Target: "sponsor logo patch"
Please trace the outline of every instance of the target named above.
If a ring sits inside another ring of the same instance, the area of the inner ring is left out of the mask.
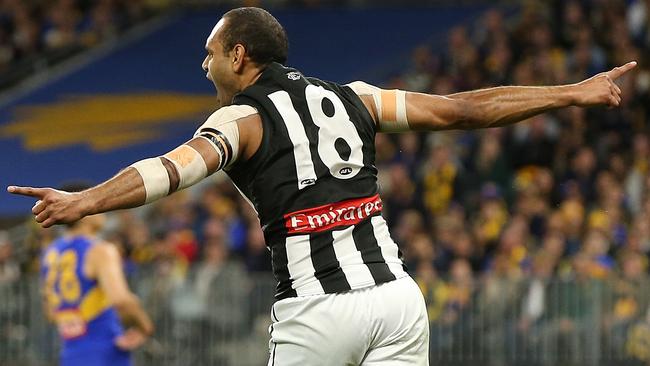
[[[336,227],[354,225],[379,212],[382,210],[383,204],[378,194],[370,197],[348,200],[312,208],[305,209],[297,211],[284,215],[285,225],[289,234],[306,233],[319,232],[329,230]]]

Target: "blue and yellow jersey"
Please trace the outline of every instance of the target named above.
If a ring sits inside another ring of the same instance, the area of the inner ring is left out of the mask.
[[[122,334],[123,330],[118,314],[111,306],[105,294],[95,279],[88,278],[83,271],[86,255],[94,244],[91,238],[80,236],[59,239],[47,247],[42,256],[41,273],[47,305],[54,319],[63,342],[61,354],[62,365],[130,365],[128,353],[120,351],[114,344],[115,338]]]

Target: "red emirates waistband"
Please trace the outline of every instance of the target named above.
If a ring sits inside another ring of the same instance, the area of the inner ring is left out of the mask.
[[[321,232],[332,229],[336,227],[354,225],[379,212],[382,210],[382,202],[378,194],[371,197],[353,199],[297,211],[284,215],[285,225],[289,234]]]

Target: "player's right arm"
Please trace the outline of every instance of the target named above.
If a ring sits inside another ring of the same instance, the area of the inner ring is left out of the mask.
[[[152,321],[142,307],[137,297],[130,290],[124,275],[121,257],[116,247],[109,243],[99,243],[91,248],[87,255],[87,260],[84,270],[91,278],[96,278],[111,305],[115,308],[123,319],[128,322],[133,324],[141,335],[136,342],[132,342],[124,348],[131,349],[137,347],[147,339],[145,338],[152,334],[154,329]],[[133,329],[124,334],[134,334]]]
[[[613,82],[618,78],[636,66],[636,62],[630,62],[624,65],[596,75],[579,83],[567,85],[539,87],[531,86],[506,86],[459,93],[443,96],[393,90],[383,90],[362,82],[348,84],[362,100],[382,132],[400,132],[414,130],[430,131],[452,129],[471,129],[506,126],[548,111],[573,105],[583,107],[602,105],[613,107],[619,106],[621,99],[621,89]]]
[[[164,155],[139,161],[124,169],[112,178],[96,186],[82,192],[70,193],[48,188],[19,187],[13,186],[7,187],[10,193],[29,196],[39,199],[32,209],[37,221],[45,228],[57,224],[74,222],[85,216],[119,209],[132,208],[149,203],[192,185],[219,170],[227,167],[238,159],[240,155],[246,158],[250,157],[261,141],[261,120],[254,108],[247,106],[234,105],[219,109],[199,128],[192,139]]]

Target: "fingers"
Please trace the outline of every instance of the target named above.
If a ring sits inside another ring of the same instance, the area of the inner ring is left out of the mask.
[[[613,99],[613,103],[610,105],[619,106],[622,99],[621,96],[621,92],[619,88],[617,86],[616,88],[612,87],[610,91],[611,97]]]
[[[46,207],[46,205],[42,200],[38,200],[35,204],[32,209],[32,213],[35,215],[37,215],[43,211]]]
[[[35,217],[35,221],[40,224],[44,229],[54,225],[66,223],[71,223],[78,220],[83,216],[80,212],[79,204],[81,200],[74,194],[70,194],[63,192],[59,192],[50,188],[17,187],[13,186],[7,189],[13,193],[18,192],[24,192],[28,195],[34,194],[39,199],[32,208],[31,211]]]
[[[49,218],[47,219],[41,223],[41,227],[46,228],[48,228],[56,224],[56,220],[52,218]]]
[[[622,99],[620,95],[612,90],[605,103],[609,108],[618,107],[620,106]]]
[[[622,91],[618,85],[617,85],[609,74],[606,74],[605,78],[609,85],[609,96],[606,103],[609,108],[617,107],[620,106],[622,99],[621,95]]]
[[[42,224],[45,223],[43,222],[49,218],[50,218],[52,210],[48,210],[48,206],[46,202],[46,200],[38,200],[32,209],[32,212],[35,216],[35,221]]]
[[[133,350],[139,347],[145,343],[146,337],[139,332],[131,330],[127,330],[125,333],[119,336],[115,340],[115,345],[124,350]]]
[[[26,187],[14,186],[10,186],[6,188],[9,193],[27,196],[38,198],[42,199],[49,190],[48,188],[40,188]]]
[[[635,67],[636,67],[637,63],[636,61],[631,61],[633,62],[629,62],[624,65],[617,67],[616,67],[608,72],[607,73],[612,80],[613,78],[613,80],[618,78]]]
[[[51,190],[50,188],[38,188],[30,187],[12,186],[8,186],[7,190],[9,193],[21,195],[38,198],[38,200],[32,208],[32,212],[35,216],[36,221],[41,224],[41,226],[45,228],[53,225],[55,223],[49,218],[49,214],[46,210],[47,206],[46,201],[48,200],[45,198]],[[50,221],[46,220],[50,219]]]
[[[126,336],[123,335],[118,337],[115,340],[115,345],[119,348],[123,350],[130,350],[130,343]]]
[[[43,211],[35,216],[35,218],[36,222],[41,223],[42,223],[47,219],[49,218],[49,212],[45,211]]]
[[[46,210],[44,210],[44,211],[35,216],[35,221],[41,225],[41,227],[46,228],[50,227],[56,224],[57,220],[49,214],[51,213]]]
[[[35,216],[35,221],[40,224],[44,228],[49,227],[57,223],[55,219],[51,216],[51,210],[47,210],[46,204],[42,201],[39,200],[32,209],[32,212]]]

